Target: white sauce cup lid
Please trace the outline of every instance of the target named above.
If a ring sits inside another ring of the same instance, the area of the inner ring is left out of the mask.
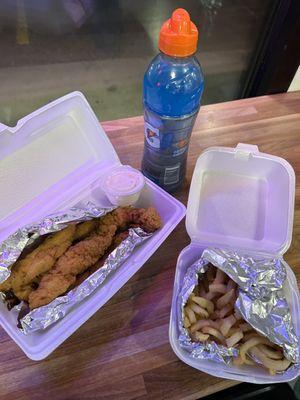
[[[131,195],[137,193],[141,191],[145,184],[145,178],[141,172],[129,166],[125,165],[122,165],[115,168],[109,172],[104,179],[103,186],[104,191],[110,195],[119,196],[126,196]]]

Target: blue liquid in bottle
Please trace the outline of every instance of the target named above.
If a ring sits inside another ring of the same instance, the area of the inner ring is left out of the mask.
[[[174,56],[161,52],[151,62],[144,76],[143,87],[143,97],[145,128],[145,140],[142,170],[145,175],[167,191],[172,192],[178,189],[184,181],[190,136],[199,110],[204,86],[204,79],[201,67],[195,55],[181,56]],[[176,17],[176,13],[179,12],[179,17],[184,20],[188,15],[188,20],[191,24],[188,13],[183,9],[174,10],[171,20],[167,21],[164,25]],[[161,51],[165,48],[160,44]]]

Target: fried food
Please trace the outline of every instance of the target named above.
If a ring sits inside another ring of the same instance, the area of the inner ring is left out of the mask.
[[[89,236],[96,228],[98,224],[98,220],[97,219],[93,219],[78,224],[76,227],[75,235],[74,236],[73,241],[78,241],[83,239]]]
[[[77,225],[70,225],[63,230],[48,236],[41,245],[36,248],[24,258],[16,262],[12,270],[11,276],[4,282],[0,286],[0,291],[6,292],[12,289],[17,298],[21,300],[27,301],[31,292],[35,290],[42,276],[52,268],[58,258],[71,246],[72,242],[81,240],[91,234],[96,228],[98,224],[98,220],[95,219],[83,222]]]
[[[263,353],[259,348],[255,347],[253,347],[250,351],[250,353],[259,359],[265,367],[272,371],[276,372],[277,371],[284,371],[290,366],[291,362],[285,358],[280,360],[275,360],[270,358]]]
[[[225,336],[227,336],[230,330],[234,325],[236,321],[236,320],[233,314],[231,314],[231,315],[223,319],[221,323],[220,324],[220,329],[221,333]]]
[[[251,348],[256,346],[260,344],[268,344],[270,343],[268,339],[263,337],[259,335],[255,335],[255,336],[249,339],[243,344],[241,345],[240,350],[240,356],[243,361],[245,361],[247,353],[248,353]]]
[[[161,219],[155,208],[151,207],[150,207],[146,209],[129,209],[129,214],[134,226],[138,226],[143,228],[146,232],[150,233],[155,231],[160,228],[161,224],[162,224]]]
[[[211,327],[209,326],[205,326],[207,327],[203,327],[202,332],[208,334],[212,336],[216,339],[222,344],[225,345],[225,338],[219,330]]]
[[[204,298],[197,296],[192,295],[191,298],[192,301],[197,304],[201,307],[206,309],[210,314],[214,312],[214,306],[213,302],[210,301]]]
[[[86,279],[100,268],[102,267],[105,261],[107,256],[124,240],[128,237],[129,233],[127,230],[116,235],[114,238],[112,246],[108,249],[106,253],[102,258],[101,260],[100,260],[89,268],[84,272],[78,275],[77,274],[76,281],[69,287],[68,291],[73,289],[79,285]]]
[[[228,347],[236,347],[239,351],[239,356],[233,360],[234,365],[240,366],[244,365],[258,365],[251,359],[253,358],[260,361],[262,366],[266,368],[272,376],[277,372],[285,371],[292,363],[284,357],[282,348],[271,343],[269,339],[260,335],[254,330],[252,326],[244,321],[238,311],[234,309],[234,305],[237,298],[236,283],[219,270],[214,267],[210,266],[203,278],[190,296],[184,308],[184,326],[189,332],[191,339],[196,342],[216,341],[218,343]]]
[[[44,242],[24,258],[14,264],[10,277],[0,285],[0,290],[5,292],[12,289],[15,295],[21,300],[27,300],[29,295],[32,290],[30,283],[34,282],[38,277],[51,269],[59,257],[71,246],[74,234],[76,229],[74,225],[69,225],[68,227],[56,233],[49,235]]]
[[[7,304],[10,309],[21,300],[28,301],[31,309],[47,304],[60,295],[65,293],[72,288],[78,285],[103,264],[108,254],[124,240],[129,234],[128,229],[132,227],[140,227],[147,232],[153,232],[161,226],[161,221],[160,217],[154,208],[142,209],[137,209],[130,207],[120,207],[101,218],[97,218],[77,224],[72,224],[60,231],[49,235],[42,241],[36,241],[30,248],[26,248],[12,268],[10,277],[0,285],[0,291],[5,293]]]
[[[58,296],[66,292],[76,281],[76,276],[83,273],[100,259],[112,244],[114,236],[119,229],[123,230],[131,226],[139,226],[148,232],[152,232],[160,227],[161,221],[159,216],[154,208],[142,209],[136,209],[129,207],[117,208],[117,209],[101,218],[95,232],[89,237],[70,247],[57,261],[51,271],[44,275],[41,280],[38,288],[29,294],[29,302],[30,310],[47,304],[53,300]]]
[[[117,228],[116,226],[111,226],[110,231],[103,235],[96,234],[70,247],[70,249],[57,261],[52,270],[43,276],[41,280],[38,289],[29,294],[29,306],[31,310],[49,303],[61,294],[65,293],[68,289],[76,280],[76,276],[81,273],[94,264],[103,256],[105,252],[110,246]]]
[[[196,340],[199,341],[204,342],[208,340],[209,338],[209,334],[205,334],[200,332],[196,332],[195,335],[194,334]]]
[[[153,232],[160,228],[161,224],[162,224],[161,219],[155,208],[151,207],[145,209],[141,208],[123,207],[119,207],[111,213],[107,215],[111,219],[104,220],[104,218],[101,218],[99,223],[98,232],[105,232],[105,225],[116,224],[122,231],[128,227],[141,227],[145,231],[149,233]]]
[[[191,333],[193,333],[202,329],[203,327],[208,326],[218,329],[219,329],[219,324],[215,321],[208,319],[200,319],[197,321],[192,325],[190,323],[191,329],[190,328]]]
[[[268,357],[272,359],[276,359],[277,360],[282,358],[282,355],[280,351],[272,349],[272,348],[266,345],[262,344],[257,346],[259,350],[263,353]]]
[[[243,332],[239,330],[235,331],[237,332],[231,333],[233,334],[226,339],[226,343],[227,347],[232,347],[236,345],[243,337]]]

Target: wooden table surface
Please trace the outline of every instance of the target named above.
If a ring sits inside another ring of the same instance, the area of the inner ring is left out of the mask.
[[[183,221],[160,248],[131,280],[98,312],[43,362],[30,361],[0,327],[0,399],[79,399],[119,399],[196,399],[232,386],[235,382],[219,379],[197,371],[180,362],[171,349],[168,340],[168,325],[175,267],[178,254],[190,242]],[[193,169],[198,155],[206,148],[212,146],[235,146],[239,142],[257,144],[261,151],[283,157],[293,165],[299,181],[300,171],[300,92],[242,100],[202,107],[193,132],[188,161],[186,186],[175,196],[186,205]],[[123,163],[139,168],[143,149],[143,123],[142,116],[102,123]],[[298,183],[296,192],[294,232],[292,246],[285,256],[300,282],[300,187]]]

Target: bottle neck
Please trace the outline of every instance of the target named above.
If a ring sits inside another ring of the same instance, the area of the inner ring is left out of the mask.
[[[169,61],[176,60],[177,63],[181,63],[183,64],[187,63],[196,58],[195,52],[194,54],[187,56],[183,57],[173,56],[166,54],[161,51],[160,50],[160,55],[164,60]]]

